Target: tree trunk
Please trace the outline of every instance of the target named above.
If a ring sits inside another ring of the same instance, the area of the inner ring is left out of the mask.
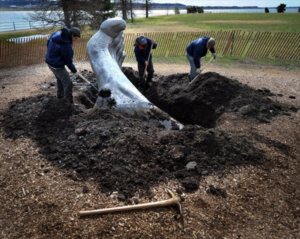
[[[146,9],[146,18],[150,17],[149,16],[149,5],[148,0],[146,0],[146,7],[145,5]]]
[[[71,20],[70,20],[71,18],[69,6],[73,3],[70,3],[73,1],[67,0],[61,0],[61,3],[64,16],[64,21],[65,25],[69,28],[71,28]]]

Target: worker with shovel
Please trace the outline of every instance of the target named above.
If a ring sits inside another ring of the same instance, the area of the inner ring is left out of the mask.
[[[62,27],[61,31],[54,32],[50,37],[47,42],[47,52],[45,58],[46,63],[47,63],[49,68],[55,76],[57,80],[57,97],[58,99],[62,98],[66,98],[72,105],[73,103],[72,86],[72,82],[69,75],[65,67],[66,65],[72,73],[77,73],[77,69],[73,63],[73,58],[74,52],[72,47],[72,43],[77,40],[80,36],[80,30],[74,26],[70,29],[66,27]]]
[[[151,53],[152,49],[156,49],[157,45],[157,43],[152,39],[148,38],[143,35],[142,35],[137,38],[135,43],[134,46],[134,51],[136,59],[138,63],[139,81],[140,79],[139,87],[139,91],[142,93],[149,88],[149,86],[152,82],[153,75],[154,73],[154,69],[152,61],[152,55]],[[148,72],[148,75],[146,75],[146,72]]]
[[[215,39],[213,38],[208,37],[204,36],[193,41],[187,46],[186,51],[186,56],[190,64],[190,68],[189,79],[191,81],[199,74],[201,73],[201,57],[205,57],[208,51],[209,50],[213,55],[213,59],[216,59],[215,43]]]

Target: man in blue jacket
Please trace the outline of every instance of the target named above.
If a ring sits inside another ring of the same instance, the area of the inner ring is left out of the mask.
[[[65,67],[66,65],[72,73],[77,73],[77,70],[73,62],[74,51],[73,50],[72,43],[76,41],[80,36],[80,30],[75,27],[68,29],[67,27],[63,27],[60,31],[53,33],[50,37],[47,42],[47,52],[45,58],[46,63],[47,63],[49,68],[54,74],[57,80],[57,97],[58,99],[62,98],[66,98],[73,105],[72,82],[68,72]]]
[[[152,39],[150,39],[142,35],[136,39],[136,41],[134,47],[134,51],[136,59],[138,63],[139,81],[140,79],[139,89],[141,93],[144,93],[144,90],[146,90],[150,84],[151,84],[154,72],[154,69],[152,61],[152,54],[150,54],[151,48],[152,45],[152,49],[156,49],[157,45],[157,43]],[[148,73],[146,81],[145,82],[144,76],[144,72],[146,67],[147,67],[147,71]],[[149,56],[149,61],[148,59]]]
[[[190,68],[189,79],[191,82],[194,78],[196,76],[201,73],[200,67],[201,69],[201,57],[205,57],[209,49],[213,55],[214,59],[216,59],[216,52],[214,47],[215,45],[215,40],[212,38],[206,37],[204,36],[193,41],[187,46],[186,51],[186,56],[190,64]]]

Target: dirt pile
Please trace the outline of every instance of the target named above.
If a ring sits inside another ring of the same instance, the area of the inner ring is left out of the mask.
[[[232,80],[216,73],[209,72],[204,74],[198,79],[194,81],[190,84],[186,74],[173,75],[162,77],[146,94],[147,98],[154,104],[180,121],[186,124],[195,124],[200,125],[206,128],[214,128],[218,119],[224,112],[236,112],[246,118],[256,120],[259,122],[268,122],[271,118],[280,114],[289,114],[290,111],[297,111],[296,107],[280,104],[271,100],[270,96],[275,95],[267,89],[262,89],[256,90],[235,80]]]
[[[119,200],[125,200],[129,205],[138,190],[141,195],[152,196],[148,188],[171,179],[177,180],[181,186],[178,191],[192,192],[197,190],[199,186],[199,180],[202,176],[217,173],[222,177],[223,173],[235,166],[247,164],[257,165],[265,161],[264,153],[255,147],[253,143],[244,135],[227,132],[214,128],[220,116],[225,112],[231,112],[242,115],[246,120],[255,120],[259,122],[269,122],[273,116],[298,111],[295,107],[281,104],[271,100],[272,93],[268,89],[255,90],[238,82],[215,73],[205,73],[199,80],[189,84],[187,74],[178,74],[161,77],[155,81],[145,95],[151,102],[185,125],[184,130],[166,130],[162,127],[148,123],[143,115],[133,118],[121,114],[112,110],[91,110],[95,97],[95,92],[91,92],[89,88],[84,88],[79,81],[75,83],[76,91],[80,91],[76,99],[82,104],[77,108],[62,100],[58,100],[50,94],[41,94],[37,96],[11,102],[8,110],[4,112],[1,124],[5,131],[5,137],[15,139],[21,137],[29,137],[34,140],[42,153],[54,165],[65,170],[67,176],[75,180],[88,177],[93,178],[99,185],[99,191],[104,192],[119,191]],[[130,75],[129,79],[135,84],[137,75],[133,70],[127,68],[125,74]],[[210,192],[223,196],[227,193],[212,187]],[[83,72],[90,81],[95,84],[95,77],[89,72]]]

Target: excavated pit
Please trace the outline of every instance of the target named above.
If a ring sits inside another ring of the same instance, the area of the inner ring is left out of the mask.
[[[54,97],[56,91],[52,88],[49,94],[43,94],[11,102],[9,108],[3,115],[2,125],[5,130],[6,138],[15,139],[21,137],[28,137],[35,141],[44,157],[60,169],[65,169],[66,175],[74,180],[87,177],[92,178],[99,184],[99,191],[104,192],[119,191],[119,200],[126,200],[131,204],[131,199],[138,191],[140,195],[151,195],[150,188],[168,180],[177,180],[181,191],[192,192],[198,189],[200,177],[214,173],[225,174],[228,169],[247,164],[256,165],[265,161],[264,152],[257,149],[251,141],[245,135],[228,132],[215,128],[217,121],[224,112],[237,114],[247,120],[259,123],[268,123],[276,116],[282,114],[289,114],[299,109],[276,102],[271,99],[274,94],[267,89],[256,90],[233,80],[212,72],[208,72],[202,75],[200,80],[189,84],[187,74],[178,74],[160,77],[156,76],[152,85],[145,94],[149,101],[186,126],[181,130],[166,130],[161,125],[151,124],[143,114],[133,117],[119,113],[111,109],[101,109],[91,110],[98,94],[78,80],[74,79],[75,90],[77,94],[75,102],[79,102],[79,107],[71,105],[64,100],[59,100]],[[130,68],[122,68],[123,72],[133,84],[137,86],[138,74]],[[85,71],[81,73],[95,85],[96,79],[92,72]],[[286,150],[286,145],[274,145],[281,150]],[[227,193],[222,191],[223,197]]]

